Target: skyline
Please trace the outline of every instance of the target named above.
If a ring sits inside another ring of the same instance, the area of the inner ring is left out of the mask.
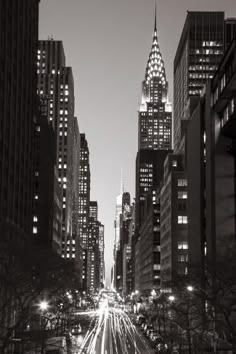
[[[141,84],[144,77],[146,65],[151,47],[154,24],[154,1],[135,1],[135,7],[131,0],[125,2],[111,3],[107,0],[102,0],[98,3],[91,1],[79,4],[74,0],[68,0],[66,6],[62,0],[52,0],[40,3],[40,39],[45,39],[53,34],[54,39],[63,41],[66,57],[66,65],[72,67],[75,85],[75,110],[78,120],[81,133],[85,133],[88,140],[90,152],[91,180],[91,200],[98,200],[99,218],[105,226],[105,249],[106,277],[109,282],[114,242],[114,231],[115,205],[116,197],[119,193],[121,167],[123,170],[125,190],[129,192],[133,200],[135,185],[135,163],[138,141],[138,114],[137,110],[141,100]],[[171,1],[157,1],[157,29],[160,48],[163,58],[170,90],[170,101],[173,102],[172,96],[173,76],[173,60],[186,16],[186,10],[224,10],[228,18],[231,13],[236,16],[236,11],[232,0],[226,1],[223,5],[218,1],[211,1],[207,5],[202,1],[198,2],[197,8],[193,1],[179,1],[179,5],[175,12],[176,17],[175,28],[167,26]],[[70,19],[70,26],[66,28],[62,25],[67,15]],[[53,21],[50,19],[53,13]]]

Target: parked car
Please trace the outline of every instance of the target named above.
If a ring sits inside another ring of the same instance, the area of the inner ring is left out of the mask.
[[[147,337],[147,332],[152,329],[153,329],[153,326],[151,325],[147,325],[146,323],[146,326],[144,328],[144,333]]]
[[[159,343],[156,347],[156,349],[155,353],[167,353],[168,349],[168,348],[167,344],[163,343]]]
[[[73,335],[77,335],[81,333],[82,331],[81,325],[79,324],[77,324],[72,327],[71,332]]]
[[[152,330],[149,335],[150,340],[153,341],[158,337],[160,337],[160,336],[157,330]]]
[[[144,321],[141,325],[140,329],[142,330],[140,331],[144,331],[144,326],[145,328],[146,324]]]
[[[146,317],[142,315],[138,315],[136,319],[136,324],[141,325],[143,325],[141,324],[146,322]]]

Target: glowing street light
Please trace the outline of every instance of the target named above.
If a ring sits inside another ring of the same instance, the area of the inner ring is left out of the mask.
[[[49,305],[47,301],[45,300],[44,300],[39,303],[39,307],[41,311],[46,311],[48,309]]]
[[[170,295],[168,298],[170,302],[176,301],[175,300],[175,296],[174,295]]]
[[[151,292],[151,296],[154,297],[157,295],[155,290],[154,288]]]
[[[194,287],[190,285],[188,287],[187,285],[187,289],[190,293],[191,292],[194,290]]]

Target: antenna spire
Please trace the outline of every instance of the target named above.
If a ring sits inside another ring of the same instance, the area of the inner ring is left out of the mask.
[[[124,189],[123,176],[123,171],[121,167],[121,179],[120,190],[120,194],[123,194],[124,193]]]
[[[156,0],[155,1],[155,18],[154,27],[154,31],[158,30],[157,29],[156,22]]]

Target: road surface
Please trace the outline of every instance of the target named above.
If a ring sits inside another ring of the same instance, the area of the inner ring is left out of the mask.
[[[137,331],[135,326],[131,321],[128,315],[120,308],[109,307],[108,303],[105,303],[95,312],[96,318],[95,326],[88,331],[82,342],[78,343],[78,346],[74,346],[73,354],[149,354],[153,353],[153,350],[149,348],[146,342]]]

